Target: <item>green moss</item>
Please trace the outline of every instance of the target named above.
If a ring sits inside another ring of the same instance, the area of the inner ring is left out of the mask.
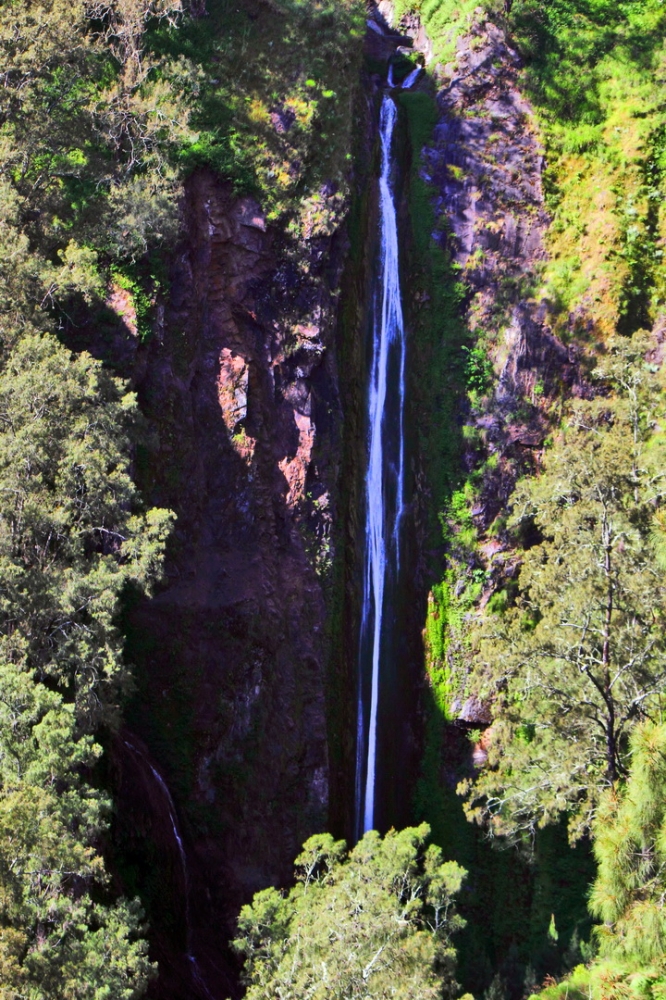
[[[460,314],[464,291],[450,256],[439,239],[433,239],[432,233],[442,236],[441,223],[435,217],[431,202],[432,191],[419,174],[421,149],[430,139],[437,117],[437,109],[432,95],[424,92],[407,92],[399,95],[400,106],[405,116],[410,168],[406,184],[409,210],[409,239],[407,244],[405,288],[409,289],[406,306],[412,348],[411,365],[412,375],[410,389],[418,426],[418,446],[432,492],[431,529],[434,538],[439,531],[438,513],[443,510],[460,478],[460,456],[461,444],[456,417],[464,390],[464,354],[462,348],[469,335]]]
[[[479,0],[428,0],[397,0],[394,4],[396,22],[405,14],[413,12],[419,15],[433,44],[434,62],[445,63],[454,58],[456,41],[459,36],[472,21],[479,6]]]

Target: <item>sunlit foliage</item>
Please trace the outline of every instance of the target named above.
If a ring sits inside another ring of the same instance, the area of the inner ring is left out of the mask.
[[[454,897],[462,885],[465,873],[455,862],[443,862],[440,850],[436,846],[424,847],[430,830],[426,824],[399,832],[391,831],[382,839],[375,831],[366,834],[351,852],[329,835],[317,835],[306,842],[302,853],[296,860],[296,885],[287,894],[271,888],[256,894],[253,903],[241,910],[236,948],[245,956],[249,1000],[337,996],[351,998],[397,998],[426,1000],[455,995],[454,976],[455,954],[450,935],[463,924],[455,912]]]

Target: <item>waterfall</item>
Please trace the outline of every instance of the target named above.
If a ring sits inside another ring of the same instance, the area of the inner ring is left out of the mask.
[[[416,68],[409,73],[402,83],[402,89],[408,89],[415,83],[421,72],[422,68],[421,66],[417,66]]]
[[[185,895],[185,915],[187,942],[187,952],[186,957],[189,964],[193,981],[207,1000],[214,1000],[204,980],[196,958],[192,950],[191,937],[190,906],[190,885],[186,854],[177,819],[177,815],[174,802],[166,782],[145,754],[133,744],[127,740],[123,740],[124,745],[147,765],[160,790],[166,804],[172,831],[178,850],[182,871]]]
[[[380,688],[380,668],[382,664],[387,582],[396,579],[400,563],[400,525],[404,508],[404,438],[405,338],[400,290],[397,222],[393,191],[391,187],[392,141],[397,114],[396,106],[390,95],[384,95],[380,116],[381,166],[379,185],[379,257],[372,332],[372,355],[368,396],[368,455],[365,486],[365,554],[358,693],[356,779],[356,820],[358,835],[374,827]],[[370,674],[368,711],[367,700],[367,669]]]

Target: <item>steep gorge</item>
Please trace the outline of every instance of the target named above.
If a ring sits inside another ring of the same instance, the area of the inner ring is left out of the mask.
[[[168,1000],[315,995],[528,1000],[661,1000],[666,985],[662,786],[666,679],[666,428],[664,348],[666,220],[666,15],[659,0],[392,0],[128,0],[32,0],[0,6],[3,82],[0,110],[0,994],[8,1000],[154,996]]]
[[[126,356],[149,428],[136,462],[142,494],[175,510],[178,520],[168,554],[165,584],[157,596],[128,608],[128,655],[136,665],[137,690],[127,711],[128,742],[140,738],[154,767],[163,773],[178,813],[190,874],[192,934],[213,996],[225,995],[234,976],[234,958],[223,954],[241,904],[266,885],[288,883],[297,848],[314,831],[332,827],[353,838],[356,689],[363,557],[360,526],[365,461],[367,352],[376,241],[377,108],[385,83],[367,72],[357,106],[363,129],[356,137],[356,175],[350,225],[331,236],[299,241],[267,222],[257,201],[236,195],[208,169],[195,172],[187,181],[183,211],[187,231],[172,255],[168,289],[152,340],[137,349],[130,329],[116,333],[115,358]],[[119,814],[114,831],[121,853],[135,860],[131,884],[146,901],[162,970],[154,995],[179,997],[189,977],[177,898],[182,877],[177,864],[162,886],[141,875],[157,863],[149,841],[169,837],[170,816],[145,809],[122,753],[117,767]],[[412,711],[394,719],[406,732],[382,781],[391,802],[386,814],[403,825],[410,818],[408,784],[415,776],[416,737]],[[367,52],[385,60],[405,38],[384,25],[379,33],[368,28]],[[418,665],[407,671],[407,700],[391,693],[396,705],[415,704]],[[414,556],[413,529],[407,529],[406,576]],[[144,815],[136,835],[136,809]]]
[[[263,886],[287,884],[298,847],[311,832],[327,828],[353,836],[356,678],[362,585],[362,527],[366,381],[377,219],[377,115],[384,79],[366,70],[358,106],[363,128],[357,137],[355,191],[349,223],[331,236],[299,240],[267,222],[256,199],[237,196],[207,168],[188,179],[183,210],[187,233],[173,253],[168,294],[159,311],[153,339],[135,355],[134,376],[150,431],[137,461],[138,484],[150,502],[173,508],[178,516],[162,592],[128,612],[128,653],[139,669],[127,724],[144,742],[174,795],[192,874],[193,932],[209,970],[206,988],[223,997],[234,977],[234,958],[214,958],[233,931],[238,908]],[[407,321],[414,361],[407,406],[408,476],[418,487],[406,528],[405,579],[412,580],[390,613],[400,622],[402,664],[392,762],[382,780],[384,825],[410,822],[419,756],[427,729],[422,637],[428,586],[441,568],[443,552],[429,553],[433,507],[443,501],[433,461],[449,465],[448,494],[462,470],[478,467],[481,448],[500,457],[488,466],[480,500],[471,512],[480,528],[488,527],[506,502],[518,473],[530,469],[547,430],[533,387],[572,385],[576,364],[520,291],[542,251],[545,216],[540,188],[541,152],[529,125],[530,109],[516,87],[517,58],[496,26],[480,17],[459,44],[456,63],[436,70],[437,96],[425,78],[412,105],[401,101],[399,213],[406,254]],[[424,222],[412,216],[414,189],[425,182],[435,225],[435,246],[462,269],[475,306],[464,314],[458,301],[441,343],[430,343],[442,326],[410,229]],[[495,361],[501,384],[491,408],[466,412],[459,358],[467,318],[473,331],[500,327],[505,314],[512,316]],[[188,981],[187,952],[173,927],[173,889],[149,884],[138,882],[166,964],[154,995],[179,998]],[[472,760],[444,738],[426,813],[441,840],[451,837],[451,823],[438,824],[438,810],[449,807],[441,792],[469,771]],[[435,99],[439,117],[423,157],[407,142],[413,118]],[[366,50],[373,67],[407,41],[384,26],[367,29]],[[119,843],[131,843],[136,791],[120,792]],[[514,949],[510,961],[524,963],[525,929],[513,927],[491,947]],[[497,579],[511,575],[511,553],[489,541],[488,558]],[[518,925],[536,905],[530,875],[518,867],[525,886]],[[434,446],[418,428],[426,406],[428,424],[441,423]],[[458,708],[467,727],[485,723],[473,704]],[[146,839],[165,822],[159,811],[144,818]],[[448,363],[449,398],[441,405],[442,352]],[[429,54],[428,40],[414,20],[405,22]],[[487,967],[477,969],[473,986],[487,986],[490,974]],[[537,919],[541,924],[552,899],[539,900]],[[475,430],[458,442],[461,421]],[[447,458],[435,452],[444,434]],[[490,879],[507,877],[502,864]],[[437,362],[423,379],[434,350]]]
[[[185,822],[185,837],[217,925],[211,936],[230,934],[238,907],[260,887],[287,879],[295,851],[312,830],[327,826],[329,787],[326,724],[326,614],[324,584],[332,557],[331,523],[336,512],[340,441],[340,410],[334,354],[335,308],[342,261],[340,239],[309,247],[307,259],[279,255],[256,202],[235,198],[210,174],[201,172],[189,180],[186,198],[187,238],[176,258],[162,327],[153,341],[139,392],[153,435],[144,458],[147,477],[142,486],[149,496],[162,496],[179,514],[167,571],[168,584],[156,599],[133,610],[130,628],[131,653],[138,664],[138,692],[128,718],[161,764]]]

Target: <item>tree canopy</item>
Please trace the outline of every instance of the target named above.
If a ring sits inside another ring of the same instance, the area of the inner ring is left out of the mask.
[[[666,890],[666,726],[644,721],[633,730],[630,741],[631,765],[626,782],[603,793],[594,827],[594,851],[598,864],[598,872],[590,894],[590,910],[602,922],[594,929],[599,952],[587,967],[579,966],[559,983],[551,985],[540,994],[542,1000],[602,1000],[614,1000],[639,995],[647,1000],[660,1000],[666,985],[666,915],[664,911],[664,897]]]
[[[659,558],[664,473],[661,438],[656,423],[660,401],[655,376],[643,358],[646,344],[640,336],[632,342],[616,340],[597,375],[605,391],[595,401],[576,403],[559,438],[545,454],[541,475],[520,484],[513,496],[510,525],[519,537],[541,539],[524,550],[514,605],[502,614],[486,613],[473,636],[473,682],[478,693],[494,707],[489,759],[474,786],[468,809],[473,816],[490,821],[495,832],[516,834],[568,814],[574,838],[589,828],[601,791],[626,772],[631,727],[638,720],[655,716],[666,684],[666,584]]]
[[[324,998],[399,998],[421,1000],[455,995],[453,933],[464,924],[455,911],[454,898],[461,886],[466,872],[456,862],[443,862],[441,852],[435,845],[425,846],[430,830],[426,824],[399,832],[391,831],[383,839],[375,831],[366,834],[351,851],[327,834],[310,837],[296,861],[296,885],[285,894],[273,888],[257,893],[252,904],[241,909],[235,946],[244,957],[248,1000]]]
[[[141,511],[129,471],[132,423],[136,421],[136,401],[120,380],[111,377],[87,354],[73,356],[50,335],[25,334],[8,354],[0,376],[0,983],[0,997],[135,997],[142,993],[151,972],[142,935],[138,904],[114,899],[98,848],[109,817],[109,799],[90,780],[101,751],[93,736],[101,725],[115,725],[120,698],[130,681],[117,622],[120,595],[128,582],[148,590],[159,574],[164,545],[173,517],[167,510]]]
[[[592,912],[603,922],[597,930],[602,957],[614,957],[636,966],[656,966],[666,975],[666,913],[664,909],[664,893],[666,889],[666,729],[663,725],[647,722],[636,728],[631,737],[631,767],[628,781],[620,790],[605,793],[595,826],[594,852],[598,863],[598,873],[590,898]]]

